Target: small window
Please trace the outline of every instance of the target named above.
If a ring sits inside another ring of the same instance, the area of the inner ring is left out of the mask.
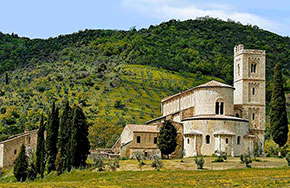
[[[139,136],[137,136],[137,143],[141,143],[141,137]]]
[[[251,73],[256,73],[256,64],[251,64]]]
[[[187,141],[188,145],[190,142],[190,140],[188,138]]]
[[[210,144],[210,136],[208,134],[206,137],[206,144]]]
[[[224,103],[222,101],[220,104],[220,114],[223,115],[224,111]]]
[[[238,76],[240,76],[240,64],[238,64]]]
[[[252,95],[255,95],[255,88],[252,88]]]
[[[219,102],[216,102],[216,113],[218,116],[219,112]]]
[[[228,138],[226,138],[226,144],[228,144]]]
[[[240,136],[238,136],[237,139],[237,144],[240,145]]]
[[[239,117],[239,113],[236,113],[236,117]]]
[[[157,144],[157,137],[154,137],[154,144]]]
[[[255,113],[253,113],[252,116],[252,120],[255,120]]]
[[[17,149],[15,149],[14,152],[15,156],[17,153]]]

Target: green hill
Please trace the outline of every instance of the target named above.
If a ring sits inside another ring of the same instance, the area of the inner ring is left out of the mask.
[[[155,26],[151,26],[147,29],[123,31],[113,30],[87,30],[55,38],[43,39],[31,39],[0,33],[0,77],[1,81],[0,94],[0,131],[2,140],[15,133],[22,132],[24,128],[33,129],[37,127],[40,115],[43,111],[47,114],[52,100],[56,100],[59,105],[64,98],[68,97],[71,103],[82,104],[84,108],[91,126],[90,131],[90,139],[93,147],[110,147],[126,123],[140,123],[160,115],[160,99],[167,96],[213,79],[232,84],[233,48],[236,44],[243,43],[246,48],[263,49],[267,51],[267,100],[269,101],[272,72],[275,63],[279,61],[283,63],[286,90],[290,92],[290,39],[260,29],[256,26],[245,26],[231,21],[227,22],[210,18],[202,18],[197,20],[178,21],[174,20]]]

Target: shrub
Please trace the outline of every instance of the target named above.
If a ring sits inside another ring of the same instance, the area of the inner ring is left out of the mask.
[[[286,154],[285,159],[287,160],[288,164],[289,167],[290,165],[290,152]]]
[[[116,171],[116,169],[120,167],[119,164],[119,160],[117,159],[113,160],[110,160],[108,164],[110,170],[112,171]]]
[[[32,181],[36,179],[37,175],[36,167],[35,166],[33,162],[31,162],[27,170],[27,176],[28,180]]]
[[[103,171],[104,164],[103,159],[102,157],[98,156],[94,157],[93,161],[94,159],[94,164],[97,169],[98,167],[98,171]]]
[[[181,160],[181,162],[185,162],[183,160],[183,158],[185,154],[184,150],[180,149],[179,152],[179,157]]]
[[[211,162],[214,162],[212,163],[217,162],[224,162],[224,158],[221,156],[217,156],[217,158]]]
[[[197,166],[198,169],[203,169],[204,163],[205,163],[204,158],[204,157],[202,154],[200,157],[196,156],[195,158],[195,162]]]
[[[153,161],[151,165],[151,166],[157,170],[157,171],[161,171],[160,170],[163,166],[163,164],[160,158],[156,156],[155,156]]]
[[[28,164],[26,153],[25,155],[26,150],[24,145],[22,145],[21,148],[20,152],[18,156],[15,161],[14,168],[14,175],[18,181],[22,182],[26,180],[27,176],[27,172]]]
[[[243,154],[240,156],[241,162],[242,163],[246,164],[246,167],[251,168],[251,165],[249,165],[253,162],[252,161],[250,154]]]
[[[223,160],[227,160],[227,153],[225,152],[221,152],[221,155],[220,155]]]

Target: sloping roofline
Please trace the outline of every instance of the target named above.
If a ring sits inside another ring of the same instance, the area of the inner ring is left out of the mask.
[[[180,92],[171,96],[167,97],[162,99],[161,102],[164,102],[170,99],[183,94],[196,89],[203,88],[228,88],[235,89],[234,87],[217,81],[213,80],[210,81],[204,84],[194,87],[183,92]]]

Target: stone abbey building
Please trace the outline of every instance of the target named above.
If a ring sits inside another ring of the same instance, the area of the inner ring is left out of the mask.
[[[254,144],[259,144],[264,149],[265,111],[265,71],[266,55],[264,50],[258,50],[244,49],[244,45],[240,44],[234,48],[234,81],[233,86],[228,85],[215,81],[211,81],[188,90],[168,97],[161,100],[161,106],[162,116],[146,122],[146,125],[127,125],[124,129],[119,139],[113,148],[114,151],[122,156],[132,157],[135,152],[141,151],[146,154],[160,152],[157,146],[158,133],[165,119],[171,120],[178,131],[178,145],[175,152],[171,155],[177,155],[179,150],[184,150],[186,157],[201,155],[211,155],[215,153],[225,152],[231,156],[238,156],[246,152],[252,152],[254,148]]]

